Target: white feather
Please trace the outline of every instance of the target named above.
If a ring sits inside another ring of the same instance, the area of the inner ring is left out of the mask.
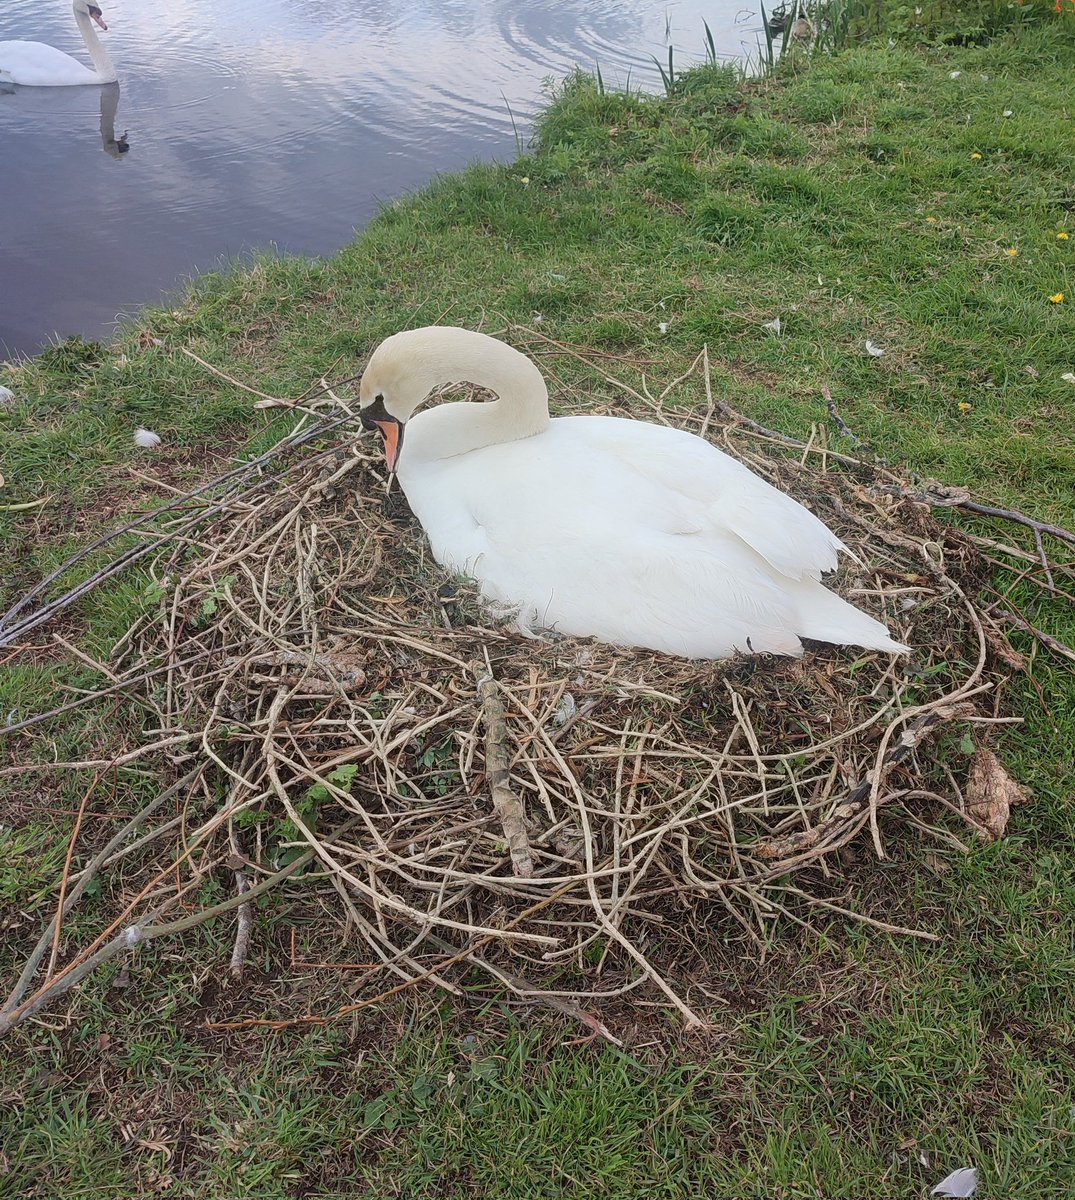
[[[932,1189],[930,1194],[946,1197],[971,1197],[975,1194],[978,1184],[978,1171],[972,1167],[965,1167],[954,1170]]]
[[[161,444],[162,439],[158,434],[150,430],[143,428],[138,428],[134,433],[133,438],[135,445],[142,448],[150,449],[155,448]]]

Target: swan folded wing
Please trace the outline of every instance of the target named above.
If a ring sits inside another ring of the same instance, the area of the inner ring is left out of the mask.
[[[625,419],[576,417],[568,419],[572,427],[577,423],[585,437],[613,454],[621,467],[629,467],[658,494],[683,498],[682,510],[692,522],[707,521],[712,532],[731,531],[781,574],[791,579],[816,578],[837,568],[839,551],[847,549],[825,524],[802,505],[765,481],[738,461],[697,436],[684,431]]]
[[[727,534],[718,547],[711,538],[603,524],[573,531],[559,526],[557,536],[538,536],[534,527],[527,530],[525,555],[519,555],[519,530],[492,523],[477,526],[467,540],[468,558],[461,562],[459,540],[449,558],[453,567],[479,580],[486,599],[521,608],[521,624],[579,636],[594,636],[615,644],[646,647],[688,657],[717,657],[744,651],[801,654],[794,604],[747,547]]]

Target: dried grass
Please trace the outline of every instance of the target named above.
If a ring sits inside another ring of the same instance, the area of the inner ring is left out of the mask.
[[[530,640],[496,623],[464,581],[446,579],[397,496],[387,496],[378,454],[366,443],[290,453],[272,475],[240,475],[212,503],[198,495],[157,521],[150,568],[162,602],[128,632],[105,667],[113,683],[96,696],[124,693],[148,714],[141,741],[71,766],[104,770],[134,762],[179,782],[166,821],[123,850],[143,814],[79,875],[64,876],[59,907],[68,912],[89,876],[125,861],[124,889],[109,925],[91,945],[71,948],[24,999],[44,952],[61,944],[60,923],[52,921],[0,1016],[0,1029],[26,1017],[112,956],[237,907],[243,915],[231,971],[242,972],[252,901],[302,872],[305,889],[331,890],[338,920],[371,965],[356,982],[356,1003],[326,1014],[289,1013],[237,1023],[326,1022],[425,980],[458,992],[458,964],[475,965],[516,995],[539,999],[612,1037],[591,1009],[615,996],[675,1008],[689,1026],[704,1022],[705,990],[695,986],[689,930],[723,922],[762,949],[775,919],[808,923],[812,908],[856,915],[838,901],[842,847],[867,836],[878,856],[905,823],[926,827],[938,799],[960,809],[959,782],[933,762],[924,743],[944,722],[1000,723],[1002,683],[1023,664],[980,595],[990,568],[974,538],[934,519],[943,498],[884,466],[833,452],[818,429],[807,446],[746,421],[713,400],[704,353],[691,369],[709,402],[697,417],[670,412],[664,394],[628,385],[587,360],[638,415],[701,430],[829,522],[864,565],[844,569],[834,586],[916,648],[911,660],[820,646],[800,660],[753,659],[699,663],[577,640]],[[241,883],[226,903],[163,921],[213,874]],[[551,374],[568,348],[530,338]],[[1047,589],[1071,571],[1042,555]],[[43,769],[29,760],[6,773]],[[324,401],[348,409],[326,386]]]

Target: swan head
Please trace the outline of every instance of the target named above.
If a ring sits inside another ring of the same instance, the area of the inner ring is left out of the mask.
[[[447,457],[498,442],[528,437],[543,430],[549,423],[548,392],[539,368],[528,357],[510,345],[484,333],[451,326],[430,326],[391,335],[375,349],[363,374],[359,394],[362,422],[368,430],[376,429],[383,438],[390,472],[397,470],[406,423],[434,389],[446,384],[471,383],[494,393],[499,403],[465,403],[448,405],[441,411],[450,412],[452,420],[438,423],[438,456]]]
[[[377,430],[383,438],[388,468],[394,473],[401,453],[406,422],[435,387],[453,379],[453,374],[448,363],[452,349],[474,336],[467,331],[450,327],[428,327],[399,333],[386,339],[376,348],[362,375],[359,397],[362,423],[367,430]]]
[[[108,27],[103,18],[103,14],[101,8],[87,0],[74,0],[72,7],[76,16],[88,16],[103,30],[107,31]]]

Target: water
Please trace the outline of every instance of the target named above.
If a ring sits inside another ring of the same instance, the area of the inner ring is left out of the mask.
[[[523,137],[542,100],[543,81],[598,64],[607,83],[661,88],[653,55],[666,61],[669,36],[679,65],[703,57],[705,19],[722,54],[756,53],[758,21],[735,0],[354,0],[99,0],[110,30],[100,35],[117,64],[120,83],[106,87],[0,89],[0,357],[32,353],[55,335],[108,336],[118,315],[155,300],[191,274],[258,247],[320,256],[339,248],[387,201],[473,159],[511,160],[517,150],[513,118]],[[67,0],[2,0],[0,37],[44,41],[89,63]]]

